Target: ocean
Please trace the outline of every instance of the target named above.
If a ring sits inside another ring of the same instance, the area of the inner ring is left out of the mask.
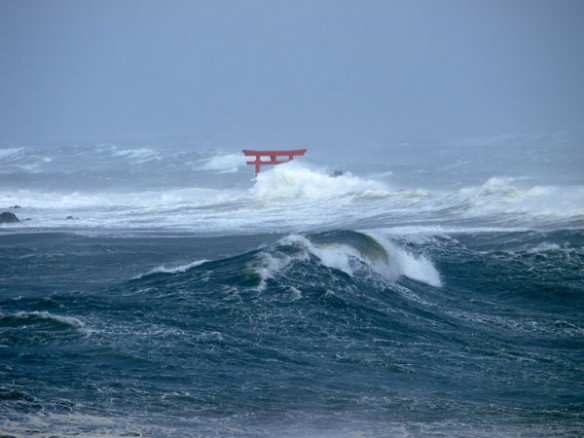
[[[487,150],[474,161],[456,155],[456,147],[418,158],[390,157],[383,162],[337,157],[336,163],[310,149],[305,157],[260,173],[256,182],[240,151],[132,148],[103,144],[47,148],[15,147],[0,149],[0,207],[18,216],[20,223],[0,225],[0,437],[37,437],[381,437],[582,437],[584,429],[584,182],[582,153],[556,154],[546,148],[524,150],[521,163]]]

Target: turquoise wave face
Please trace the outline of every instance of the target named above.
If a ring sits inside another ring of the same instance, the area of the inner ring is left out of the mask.
[[[335,231],[314,234],[310,235],[310,239],[314,242],[321,245],[329,245],[332,247],[346,245],[356,250],[362,258],[374,263],[379,261],[388,265],[391,263],[387,249],[374,238],[366,234],[349,230]]]

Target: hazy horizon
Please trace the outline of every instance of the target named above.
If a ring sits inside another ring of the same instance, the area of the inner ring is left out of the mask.
[[[568,0],[519,2],[489,1],[364,1],[279,1],[123,1],[79,2],[67,0],[10,2],[0,0],[0,147],[109,142],[121,144],[199,149],[212,148],[231,150],[241,147],[312,147],[315,154],[360,154],[410,150],[415,153],[442,146],[472,148],[495,144],[514,147],[531,138],[582,144],[584,112],[584,2]]]

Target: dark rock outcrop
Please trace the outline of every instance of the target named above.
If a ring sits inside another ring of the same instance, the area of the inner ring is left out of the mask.
[[[0,224],[5,223],[14,223],[19,222],[19,221],[18,217],[14,214],[10,212],[4,212],[0,213]]]

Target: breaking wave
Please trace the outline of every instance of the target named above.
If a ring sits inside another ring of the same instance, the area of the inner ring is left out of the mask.
[[[268,281],[276,277],[290,274],[290,269],[295,272],[299,269],[315,269],[315,263],[323,268],[328,268],[345,273],[351,277],[369,277],[374,274],[390,282],[395,282],[402,276],[436,287],[442,286],[439,272],[430,260],[422,255],[415,255],[384,237],[374,237],[365,233],[347,230],[339,230],[305,235],[294,234],[283,237],[274,245],[226,259],[213,261],[201,260],[175,267],[158,267],[135,279],[147,278],[160,274],[177,274],[200,268],[206,271],[211,271],[219,265],[241,259],[240,270],[250,275],[251,283],[259,290],[264,290]]]
[[[91,332],[80,319],[73,317],[57,315],[44,311],[21,311],[14,313],[0,313],[0,347],[8,345],[21,344],[25,343],[44,344],[55,342],[62,342],[65,340],[79,336],[87,336]]]
[[[294,162],[291,162],[261,173],[257,177],[257,182],[251,191],[256,196],[264,200],[315,200],[327,198],[338,198],[348,196],[387,196],[390,192],[387,186],[379,182],[358,177],[348,173],[335,176],[322,171],[312,169]]]
[[[245,156],[233,153],[170,151],[158,151],[151,148],[122,148],[111,145],[101,145],[93,148],[58,148],[40,153],[24,148],[0,149],[0,181],[4,188],[0,196],[0,207],[21,207],[17,215],[31,220],[17,226],[29,228],[42,227],[135,229],[155,226],[160,229],[226,233],[251,231],[286,232],[338,228],[378,228],[413,225],[427,228],[456,225],[521,227],[542,226],[581,226],[584,222],[584,186],[539,185],[530,179],[493,177],[481,183],[455,188],[442,189],[435,187],[400,188],[401,184],[391,172],[356,175],[349,172],[333,173],[298,160],[262,171],[255,182],[250,181],[252,170],[245,167]]]

